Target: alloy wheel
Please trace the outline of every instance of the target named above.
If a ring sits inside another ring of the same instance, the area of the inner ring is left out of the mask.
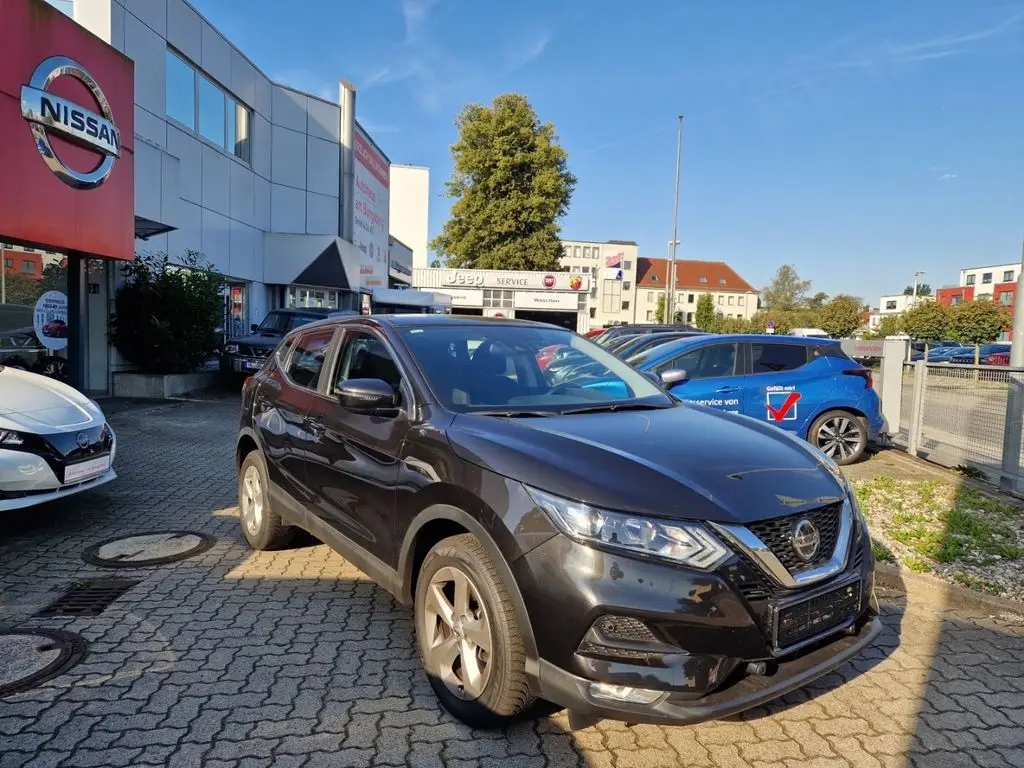
[[[485,689],[490,676],[493,641],[489,618],[477,587],[466,573],[454,566],[446,566],[435,572],[431,579],[424,604],[422,617],[428,666],[431,671],[435,672],[452,694],[463,700],[478,699]]]
[[[862,437],[861,427],[855,418],[844,416],[835,416],[822,423],[818,430],[816,437],[816,443],[818,448],[831,458],[836,459],[848,459],[854,456],[858,451]]]
[[[244,473],[242,482],[241,515],[249,533],[254,536],[258,535],[263,519],[263,500],[262,485],[259,470],[254,466],[249,466]]]

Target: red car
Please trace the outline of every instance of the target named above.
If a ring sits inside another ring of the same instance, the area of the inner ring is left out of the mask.
[[[536,357],[539,367],[543,370],[555,359],[558,351],[565,346],[561,344],[545,346],[539,350]]]
[[[596,328],[598,329],[593,329],[584,334],[584,338],[593,339],[605,332],[608,329],[604,328]]]
[[[1000,366],[1008,366],[1010,356],[1009,352],[998,352],[990,355],[987,360],[983,361],[985,363],[989,365]]]

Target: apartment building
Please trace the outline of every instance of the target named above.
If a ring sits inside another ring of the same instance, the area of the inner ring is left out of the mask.
[[[560,265],[564,269],[591,277],[586,307],[586,318],[590,328],[597,328],[609,325],[635,322],[635,299],[638,262],[639,262],[637,242],[625,240],[610,240],[602,242],[570,240],[562,240],[564,255],[560,260]]]
[[[675,265],[675,310],[682,313],[683,322],[694,323],[698,299],[705,293],[711,293],[717,314],[723,317],[750,319],[757,311],[757,291],[724,262],[692,260],[676,260]],[[655,322],[659,297],[665,294],[669,265],[666,259],[640,258],[637,279],[635,322]]]

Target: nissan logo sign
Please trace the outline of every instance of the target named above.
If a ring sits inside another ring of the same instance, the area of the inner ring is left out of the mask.
[[[110,175],[121,148],[119,132],[113,121],[113,113],[105,96],[93,76],[74,60],[63,56],[55,56],[46,59],[36,67],[28,84],[21,88],[21,108],[23,117],[28,121],[38,150],[46,164],[61,181],[76,189],[93,189],[100,186]],[[50,142],[51,132],[98,153],[101,159],[93,171],[81,172],[68,167],[55,153]],[[48,91],[56,79],[63,76],[70,76],[80,81],[91,93],[99,106],[101,114]]]

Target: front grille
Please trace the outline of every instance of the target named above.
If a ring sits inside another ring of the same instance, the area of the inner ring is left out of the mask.
[[[268,347],[241,344],[238,353],[240,356],[249,357],[264,358],[268,356],[273,349]]]
[[[650,630],[642,621],[629,617],[607,615],[599,618],[593,625],[602,635],[609,639],[621,641],[648,642],[657,642],[657,638],[652,634]]]
[[[748,524],[749,529],[766,545],[790,573],[795,574],[823,565],[831,558],[835,547],[839,532],[842,507],[840,503],[803,513]],[[793,527],[798,522],[804,519],[811,521],[817,528],[821,537],[817,556],[810,562],[803,561],[797,554],[793,547],[790,539]]]

